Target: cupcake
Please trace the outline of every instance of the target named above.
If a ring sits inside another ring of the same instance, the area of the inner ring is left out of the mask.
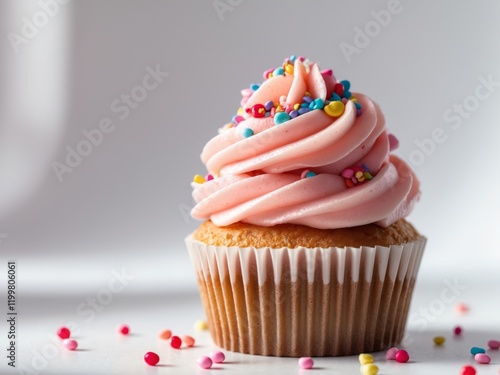
[[[382,350],[397,344],[402,340],[415,281],[426,240],[406,219],[420,195],[419,181],[405,162],[390,152],[398,146],[397,138],[388,133],[383,115],[378,105],[363,94],[351,92],[350,81],[338,81],[331,70],[321,71],[317,64],[302,57],[290,56],[281,67],[264,71],[264,83],[242,90],[241,106],[234,117],[204,147],[201,158],[209,173],[204,177],[196,175],[192,184],[195,206],[190,214],[204,223],[185,239],[195,270],[210,333],[216,345],[231,351],[272,356],[342,356]]]

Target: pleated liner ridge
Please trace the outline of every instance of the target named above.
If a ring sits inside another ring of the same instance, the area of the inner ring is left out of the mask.
[[[426,241],[424,236],[414,242],[391,247],[331,248],[243,248],[206,245],[189,237],[185,239],[196,271],[201,297],[211,335],[216,345],[231,351],[260,355],[297,357],[306,356],[342,356],[382,350],[399,343],[403,337],[414,284]]]

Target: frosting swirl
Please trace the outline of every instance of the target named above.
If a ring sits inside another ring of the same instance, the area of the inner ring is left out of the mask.
[[[320,72],[317,64],[297,58],[285,61],[284,69],[278,70],[254,91],[243,90],[242,110],[236,120],[222,128],[219,134],[207,143],[200,157],[210,173],[206,181],[193,182],[193,196],[196,202],[191,215],[199,219],[211,219],[215,225],[224,226],[240,221],[261,226],[270,226],[283,223],[295,223],[323,229],[356,226],[371,223],[387,226],[409,214],[420,195],[418,180],[407,164],[390,152],[395,146],[394,137],[387,132],[384,117],[378,105],[362,94],[349,92],[349,81],[337,82],[331,71]],[[277,121],[279,116],[287,120],[283,124]],[[298,114],[292,118],[294,109]]]

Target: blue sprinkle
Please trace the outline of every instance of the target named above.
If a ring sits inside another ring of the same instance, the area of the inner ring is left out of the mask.
[[[308,103],[301,103],[300,107],[302,108],[306,108],[310,106],[309,105]]]
[[[484,354],[486,352],[484,348],[477,347],[473,347],[470,349],[470,353],[473,355],[477,355],[476,354],[480,353]]]
[[[315,104],[313,109],[323,109],[324,105],[324,103],[322,99],[320,98],[318,98],[314,100],[314,102]]]
[[[298,110],[298,114],[301,115],[306,113],[312,110],[311,108],[301,108]]]
[[[349,99],[352,95],[352,93],[346,90],[344,90],[343,97],[347,99]]]
[[[285,112],[277,112],[274,117],[274,121],[275,125],[278,125],[290,120],[291,118],[289,114]]]
[[[365,172],[369,172],[369,170],[367,166],[365,166],[367,165],[363,163],[362,165],[361,163],[361,165]]]
[[[238,123],[236,121],[236,117],[239,115],[234,115],[232,118],[231,122],[234,124]]]
[[[332,93],[331,100],[334,101],[341,101],[341,97],[337,94],[336,93]]]
[[[306,173],[305,177],[308,178],[316,176],[316,173],[312,171],[310,171]]]
[[[293,62],[296,60],[296,56],[295,55],[291,55],[290,57],[290,61]]]
[[[273,72],[273,77],[280,75],[284,75],[285,72],[283,68],[281,67],[276,68]]]
[[[254,131],[250,128],[244,128],[242,132],[243,136],[246,138],[248,138],[254,135]]]
[[[291,118],[294,118],[298,116],[299,115],[297,110],[292,110],[289,114]]]
[[[254,91],[259,90],[257,89],[261,86],[258,84],[254,84],[256,83],[250,85],[250,89],[252,89]]]
[[[308,105],[308,108],[313,109],[314,109],[315,105],[315,102],[314,101],[312,102]]]
[[[343,80],[339,82],[344,86],[344,91],[349,91],[351,86],[351,85],[350,81],[346,80]]]
[[[357,102],[354,102],[355,106],[357,109],[361,109],[361,104]]]
[[[304,96],[302,99],[303,102],[308,103],[310,103],[314,100],[309,96]]]
[[[267,101],[264,105],[264,109],[265,107],[266,111],[270,111],[274,106],[274,105],[273,101]]]

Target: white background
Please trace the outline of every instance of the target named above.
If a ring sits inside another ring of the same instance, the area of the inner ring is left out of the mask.
[[[204,144],[230,119],[239,104],[239,91],[254,82],[261,82],[263,70],[280,64],[290,54],[304,55],[320,63],[322,68],[332,68],[339,79],[350,79],[354,90],[366,93],[383,107],[389,129],[401,140],[397,153],[409,162],[418,145],[441,128],[447,141],[436,145],[419,165],[413,164],[422,184],[422,199],[409,219],[429,240],[418,281],[440,283],[444,278],[489,276],[497,288],[500,256],[497,245],[500,176],[498,172],[500,124],[500,86],[493,87],[488,98],[476,101],[477,106],[460,118],[460,127],[456,129],[442,117],[456,104],[471,103],[482,78],[500,83],[500,51],[498,47],[500,4],[496,1],[401,1],[385,26],[377,26],[374,14],[388,9],[389,1],[351,2],[246,1],[233,2],[225,13],[219,15],[212,1],[73,1],[60,7],[36,33],[14,49],[8,33],[22,34],[24,24],[42,10],[38,1],[0,2],[0,257],[18,260],[20,287],[26,293],[94,292],[105,285],[114,270],[124,270],[137,277],[126,292],[161,291],[197,288],[183,240],[199,223],[186,216],[192,204],[190,182],[194,173],[206,173],[198,157]],[[65,161],[68,146],[74,149],[85,137],[81,131],[95,129],[104,118],[112,119],[115,129],[59,183],[51,163]],[[156,67],[170,75],[121,121],[111,108],[113,102],[142,83],[147,66]],[[355,43],[356,28],[372,33],[363,46]],[[360,48],[347,58],[340,46],[348,44]]]

